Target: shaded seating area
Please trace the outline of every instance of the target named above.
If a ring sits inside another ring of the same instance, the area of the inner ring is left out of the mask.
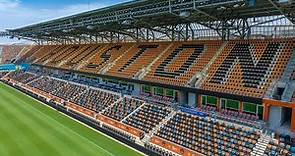
[[[166,107],[155,105],[150,104],[146,104],[124,121],[122,122],[132,126],[144,131],[147,133],[149,132],[155,127],[164,119],[166,118],[171,111],[172,109],[168,107]]]

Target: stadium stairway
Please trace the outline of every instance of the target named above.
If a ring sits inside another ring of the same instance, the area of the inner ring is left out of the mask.
[[[153,135],[158,132],[161,128],[161,127],[165,126],[166,123],[178,113],[176,112],[178,111],[172,110],[170,114],[164,119],[155,127],[149,132],[151,133],[146,134],[142,140],[144,143],[148,143]]]
[[[110,69],[115,65],[117,61],[121,59],[122,57],[136,46],[136,44],[135,44],[132,46],[127,50],[120,56],[111,63],[108,64],[103,67],[99,72],[100,74],[104,74],[108,72],[109,70]]]
[[[250,155],[253,156],[264,156],[264,153],[271,139],[270,137],[264,134],[262,134],[255,146],[253,150]]]
[[[216,60],[221,53],[224,49],[226,46],[228,42],[229,41],[225,41],[218,50],[210,61],[201,72],[197,73],[188,83],[188,86],[193,87],[195,87],[200,88],[200,87],[203,82],[207,77],[208,76],[208,72],[211,66]]]
[[[86,64],[89,64],[90,60],[92,60],[96,55],[95,54],[91,56],[86,60],[83,60],[80,64],[75,67],[74,70],[79,70],[84,67],[88,65]],[[99,49],[97,53],[100,53],[107,50],[108,48],[108,46],[103,46],[100,50]]]
[[[160,53],[157,58],[156,58],[145,68],[141,71],[140,71],[136,74],[135,78],[140,80],[144,78],[151,70],[152,65],[160,59],[163,55],[164,54],[174,45],[172,44],[170,44],[167,48]]]
[[[282,96],[282,100],[285,101],[289,101],[287,102],[291,101],[292,97],[292,93],[294,92],[295,88],[295,84],[294,79],[292,82],[291,79],[292,75],[295,68],[295,49],[294,49],[291,57],[284,72],[282,77],[280,81],[281,82],[286,85],[284,92]]]
[[[123,100],[124,98],[125,97],[120,97],[119,99],[112,104],[102,110],[103,111],[98,112],[98,114],[95,114],[98,115],[99,114],[100,116],[102,114],[110,108],[114,106],[112,105],[114,105]],[[104,89],[104,91],[105,91],[105,90]]]
[[[295,49],[294,49],[292,54],[287,65],[281,78],[277,81],[273,81],[271,85],[265,95],[266,98],[274,98],[278,96],[277,93],[278,88],[283,88],[284,90],[282,94],[280,99],[287,102],[291,101],[292,97],[292,94],[294,90],[294,83],[291,79],[293,72],[293,71],[295,68]]]
[[[120,121],[123,122],[124,121],[131,116],[136,112],[142,108],[146,103],[145,102],[137,108],[131,113],[128,115],[123,119]],[[133,97],[129,97],[130,99]]]
[[[33,48],[33,45],[29,45],[31,46],[26,47],[25,46],[15,58],[15,61],[13,63],[17,62],[22,56],[24,54],[29,51]]]

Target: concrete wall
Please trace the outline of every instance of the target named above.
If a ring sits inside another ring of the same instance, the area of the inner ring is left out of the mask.
[[[281,125],[284,120],[283,119],[283,111],[282,107],[271,106],[270,108],[269,121],[269,126],[273,129],[275,129],[281,126]]]
[[[196,105],[197,97],[195,93],[193,93],[189,92],[188,95],[188,106],[192,107],[196,107]]]
[[[133,90],[132,95],[138,96],[139,94],[140,96],[141,90],[141,85],[139,84],[135,84],[134,82],[134,92]]]
[[[183,91],[179,91],[179,103],[182,105],[188,105],[188,92]]]

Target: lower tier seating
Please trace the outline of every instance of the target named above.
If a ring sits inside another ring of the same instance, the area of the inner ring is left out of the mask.
[[[234,125],[227,125],[227,124],[209,119],[191,115],[184,113],[177,113],[165,126],[161,128],[156,135],[170,141],[203,154],[206,155],[220,155],[218,156],[227,155],[249,155],[253,149],[258,140],[260,136],[260,132],[257,131],[239,127]]]
[[[88,89],[88,90],[79,96],[74,97],[71,101],[74,103],[78,104],[83,107],[96,112],[99,112],[110,106],[114,103],[119,99],[119,95],[114,94],[98,90],[92,89]]]
[[[72,101],[70,100],[76,97],[79,96],[85,92],[86,92],[86,87],[72,84],[70,83],[68,83],[62,87],[54,92],[53,94],[58,97],[63,98],[61,99]]]
[[[157,125],[161,125],[158,130],[154,135],[183,147],[196,151],[205,155],[224,156],[237,155],[245,156],[250,154],[256,146],[261,134],[259,130],[240,124],[235,124],[230,120],[222,118],[201,117],[182,112],[179,112],[170,118],[169,114],[173,111],[172,106],[165,106],[152,104],[148,104],[143,101],[127,96],[119,100],[120,96],[116,94],[87,86],[52,78],[46,76],[33,80],[29,85],[77,104],[83,107],[109,117],[143,131],[148,135]],[[278,139],[280,141],[271,141],[264,152],[265,156],[291,156],[291,152],[294,147],[291,143],[284,143],[292,141],[282,141]],[[130,136],[129,132],[117,129],[103,124],[103,128],[116,133],[134,142],[135,138]],[[145,147],[150,149],[162,155],[174,155],[173,153],[165,150],[151,143],[146,143]],[[30,73],[21,73],[9,73],[14,80],[21,82],[26,82],[32,77],[25,77],[22,75],[35,75]],[[209,107],[205,107],[208,113],[217,108]],[[233,116],[238,114],[231,114],[234,112],[228,111],[223,113]],[[247,118],[255,120],[255,116],[246,116]],[[169,116],[168,122],[162,121]],[[140,139],[145,138],[143,134]]]
[[[267,147],[264,153],[265,155],[266,156],[291,156],[290,147],[290,145],[285,145],[284,143],[280,143],[273,141],[271,141],[267,146]]]
[[[112,106],[108,108],[104,113],[103,111],[103,115],[107,116],[116,120],[120,121],[124,119],[126,117],[143,104],[143,101],[137,100],[132,98],[128,98],[126,97],[120,101],[116,103]]]
[[[8,77],[24,84],[25,84],[35,79],[36,77],[37,79],[37,76],[31,73],[23,72],[12,72],[14,73],[10,73],[8,76]]]
[[[155,105],[150,104],[146,104],[124,121],[123,122],[127,124],[142,130],[148,133],[150,131],[160,123],[163,119],[167,117],[170,112],[171,114],[171,108]]]
[[[48,93],[52,93],[53,94],[61,88],[65,86],[66,84],[66,82],[57,80],[50,78],[46,77],[42,77],[44,78],[41,78],[29,84],[32,87],[39,89]]]
[[[163,149],[156,146],[152,144],[145,144],[145,146],[146,148],[151,150],[162,156],[176,156],[178,155],[171,153],[173,152],[169,152],[165,150],[163,150]]]
[[[4,73],[0,73],[0,78],[4,77],[7,73],[8,72],[2,72]]]

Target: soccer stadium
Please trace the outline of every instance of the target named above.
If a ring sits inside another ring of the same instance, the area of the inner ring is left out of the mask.
[[[0,156],[135,156],[139,155],[166,156],[295,156],[295,0],[135,0],[114,4],[80,13],[4,30],[0,32],[0,37],[12,40],[26,40],[28,44],[0,44]]]

